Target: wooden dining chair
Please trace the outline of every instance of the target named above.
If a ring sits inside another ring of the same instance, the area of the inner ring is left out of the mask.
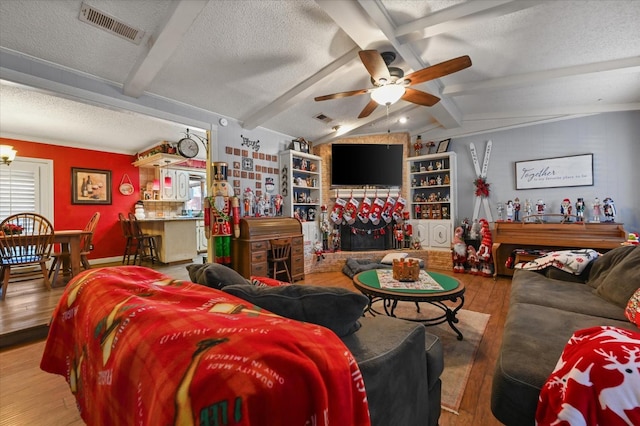
[[[94,233],[101,215],[98,211],[92,215],[92,216],[83,229],[84,233],[80,238],[80,244],[79,244],[82,267],[86,270],[91,268],[87,256],[93,248],[92,246]],[[53,260],[51,267],[48,274],[50,278],[52,274],[53,276],[51,283],[54,287],[62,265],[70,265],[70,252],[63,250],[59,252],[56,252],[51,256]],[[64,274],[71,271],[63,271]]]
[[[2,282],[0,300],[5,300],[8,286],[12,273],[12,268],[24,270],[28,266],[41,266],[38,275],[42,273],[44,280],[45,288],[51,290],[46,263],[49,259],[53,243],[54,230],[52,224],[43,216],[36,213],[19,213],[8,216],[0,224],[0,229],[3,234],[0,238],[0,278]]]
[[[143,261],[149,261],[153,264],[159,260],[157,253],[156,235],[144,233],[141,228],[138,220],[134,213],[129,213],[128,217],[132,236],[135,243],[135,249],[133,263],[135,265],[137,261],[140,266]]]
[[[287,282],[292,282],[292,278],[290,273],[288,264],[290,260],[291,244],[291,239],[287,238],[283,238],[279,239],[274,239],[270,240],[270,253],[269,260],[272,264],[272,278],[277,280],[280,273],[286,273],[287,277]]]

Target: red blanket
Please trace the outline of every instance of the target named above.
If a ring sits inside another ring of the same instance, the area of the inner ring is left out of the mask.
[[[144,267],[128,266],[92,269],[79,275],[70,282],[54,313],[41,364],[42,370],[65,376],[76,398],[82,418],[90,425],[348,425],[370,425],[364,385],[357,364],[340,339],[331,331],[319,326],[279,317],[223,292],[185,281],[179,281]]]
[[[536,424],[540,426],[549,425],[604,425],[608,426],[627,425],[640,425],[640,333],[613,327],[600,326],[577,331],[568,342],[555,369],[542,389],[536,414]]]

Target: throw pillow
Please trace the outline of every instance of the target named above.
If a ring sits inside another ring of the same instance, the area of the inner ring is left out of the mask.
[[[357,320],[363,315],[364,309],[368,304],[369,300],[365,295],[341,288],[325,287],[293,284],[288,286],[268,287],[258,287],[250,285],[240,285],[226,286],[222,290],[278,315],[300,321],[317,324],[330,329],[339,336],[343,337],[353,333],[361,326]]]
[[[408,257],[408,253],[398,252],[394,252],[396,253],[390,253],[384,256],[384,257],[380,262],[380,263],[388,265],[392,265],[394,260],[404,259],[404,258]]]
[[[249,284],[250,282],[236,271],[224,265],[216,263],[207,263],[205,264],[191,264],[186,267],[189,273],[190,279],[193,282],[213,288],[220,289],[227,285],[242,284]]]
[[[635,250],[636,246],[621,246],[607,252],[601,256],[594,262],[589,274],[589,278],[587,282],[588,285],[594,288],[598,288],[599,285],[603,283],[607,276],[613,269],[617,265]]]
[[[629,321],[635,324],[640,328],[640,287],[631,297],[628,302],[625,310],[625,314]]]
[[[257,276],[251,276],[250,279],[252,285],[260,287],[273,287],[289,285],[292,283],[282,281],[275,279],[267,277]]]
[[[604,278],[594,291],[599,296],[623,308],[625,308],[629,300],[633,294],[640,286],[640,247],[633,247],[635,248],[616,264],[612,265]]]

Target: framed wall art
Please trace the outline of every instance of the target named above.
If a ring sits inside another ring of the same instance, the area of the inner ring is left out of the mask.
[[[593,154],[583,154],[579,155],[550,158],[515,162],[515,173],[516,189],[552,188],[558,187],[590,186],[594,185],[593,169]]]
[[[437,153],[442,153],[447,152],[449,145],[451,139],[447,139],[440,141],[437,148]]]
[[[72,204],[105,204],[110,205],[112,202],[112,192],[111,171],[107,170],[76,168],[71,168],[72,180],[72,186],[71,190],[72,196]]]

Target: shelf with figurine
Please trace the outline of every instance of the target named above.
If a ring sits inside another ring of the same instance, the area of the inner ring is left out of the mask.
[[[295,150],[287,150],[279,153],[279,160],[281,173],[280,180],[280,192],[283,197],[282,211],[284,216],[294,217],[301,221],[316,221],[320,207],[320,203],[322,198],[320,181],[322,166],[322,161],[321,157]]]
[[[597,223],[606,222],[615,223],[616,215],[616,210],[614,202],[611,197],[606,197],[601,203],[597,196],[591,203],[591,214],[588,213],[588,205],[582,197],[578,197],[575,206],[575,210],[570,198],[564,198],[560,203],[558,212],[548,209],[544,200],[540,198],[533,204],[530,199],[526,199],[521,207],[520,199],[516,197],[513,201],[509,199],[505,204],[499,201],[496,206],[497,214],[497,222],[546,223]]]
[[[409,189],[408,211],[414,223],[415,233],[423,248],[445,248],[449,249],[453,235],[453,222],[456,218],[457,200],[456,154],[452,151],[432,154],[418,155],[407,159],[408,180],[406,185]]]

